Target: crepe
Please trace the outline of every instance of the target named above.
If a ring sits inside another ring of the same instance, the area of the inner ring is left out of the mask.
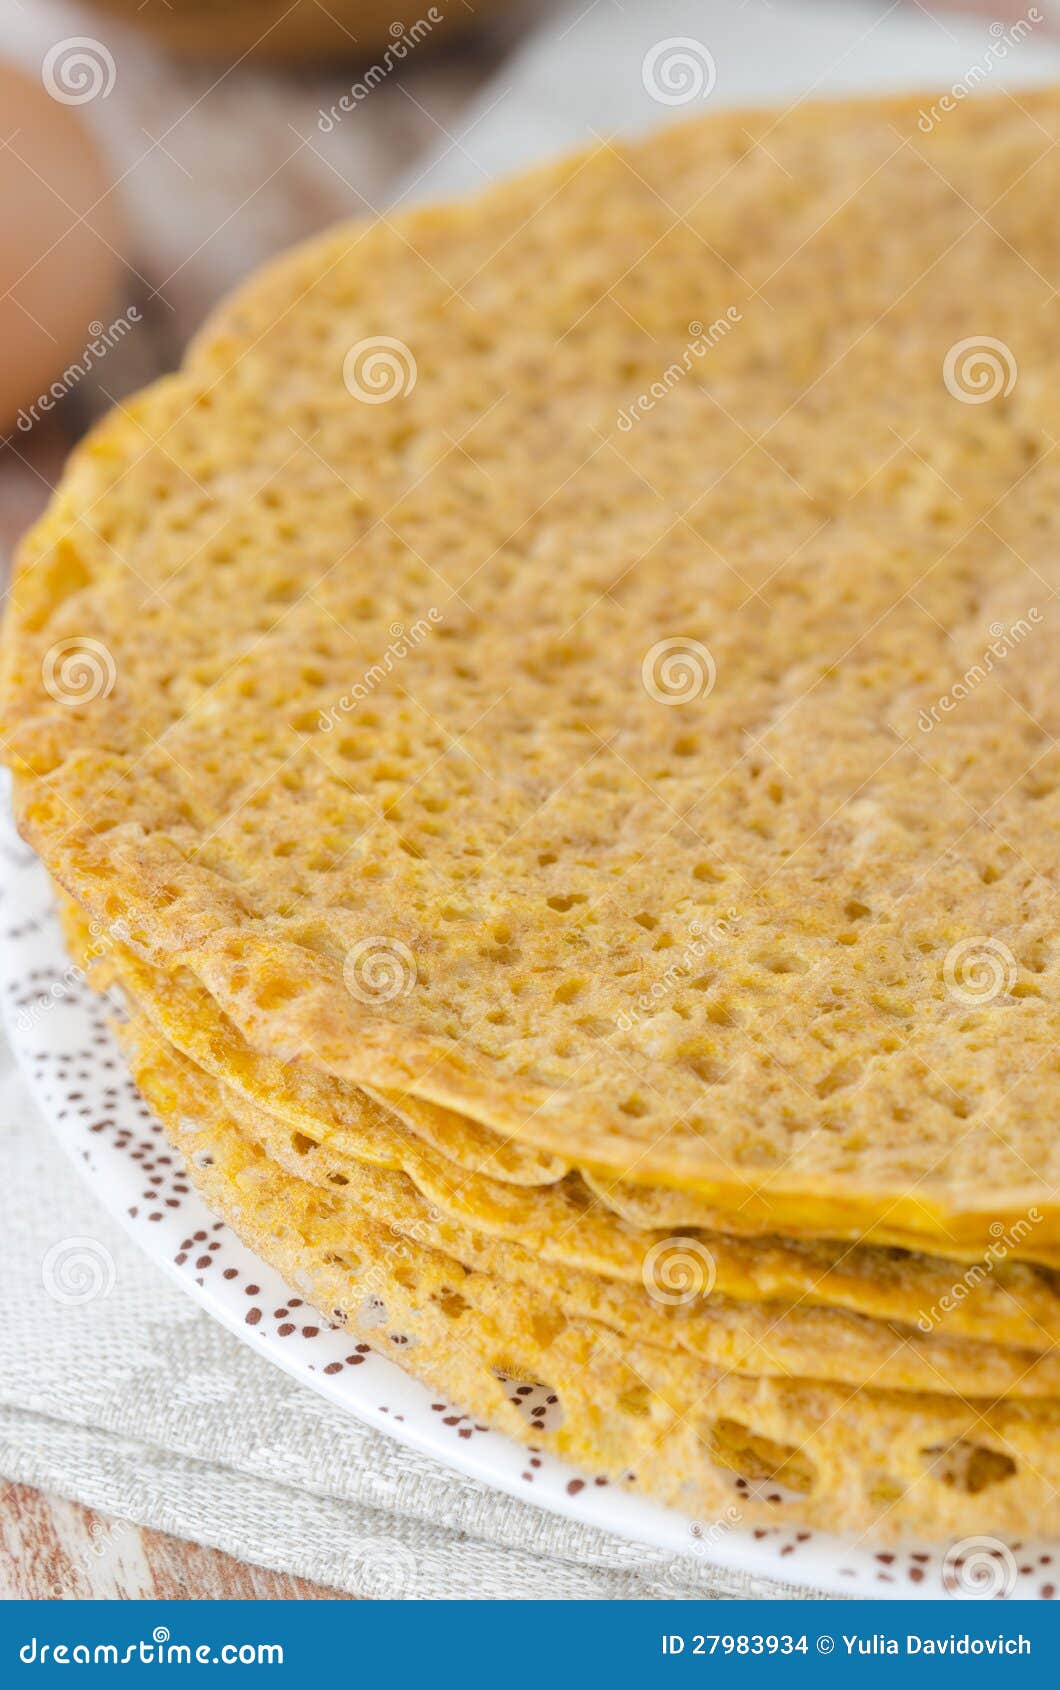
[[[724,1369],[754,1376],[793,1376],[858,1385],[982,1397],[1060,1397],[1060,1355],[1043,1331],[1035,1350],[958,1341],[832,1309],[796,1304],[737,1302],[715,1291],[716,1267],[706,1243],[693,1237],[628,1239],[632,1286],[542,1259],[540,1238],[520,1244],[517,1227],[493,1236],[496,1219],[480,1233],[452,1188],[422,1190],[404,1173],[346,1158],[338,1168],[335,1158],[291,1136],[275,1118],[231,1092],[168,1045],[144,1020],[135,1018],[125,1036],[139,1088],[164,1121],[189,1117],[210,1133],[219,1125],[263,1150],[276,1178],[275,1169],[327,1193],[333,1226],[311,1238],[318,1247],[356,1247],[365,1212],[392,1233],[445,1252],[467,1268],[530,1287],[568,1316],[599,1320],[631,1340],[681,1350]]]
[[[1023,1260],[1054,1269],[1057,1255],[1038,1242],[1032,1216],[1008,1232],[1000,1221],[992,1224],[990,1244],[980,1253],[949,1241],[953,1260],[927,1258],[915,1238],[891,1252],[816,1237],[812,1228],[765,1240],[763,1249],[742,1246],[741,1239],[761,1237],[740,1213],[719,1212],[694,1194],[670,1188],[651,1188],[577,1169],[500,1136],[449,1110],[394,1092],[350,1086],[304,1067],[285,1064],[252,1049],[187,970],[173,978],[113,941],[92,937],[76,905],[60,895],[58,905],[68,945],[102,988],[114,982],[184,1054],[295,1129],[292,1143],[307,1139],[333,1157],[353,1156],[408,1172],[428,1190],[459,1190],[460,1209],[490,1227],[516,1227],[516,1235],[563,1260],[629,1268],[626,1241],[600,1210],[609,1210],[639,1233],[660,1234],[678,1229],[712,1235],[707,1244],[736,1296],[752,1296],[781,1272],[781,1294],[796,1287],[813,1301],[835,1302],[907,1320],[915,1318],[1007,1344],[1056,1338],[1051,1277],[1016,1267]],[[563,1190],[519,1199],[500,1186],[554,1184],[569,1174]],[[568,1251],[571,1225],[595,1212]],[[440,1163],[420,1147],[418,1139],[440,1155]],[[412,1129],[413,1144],[399,1132],[401,1125]]]
[[[920,100],[891,99],[721,114],[573,156],[463,203],[335,229],[258,274],[213,317],[178,373],[114,412],[77,451],[45,516],[22,545],[2,637],[0,701],[19,824],[75,907],[66,926],[97,978],[122,989],[133,1069],[208,1202],[301,1293],[472,1414],[695,1514],[718,1518],[735,1493],[748,1524],[784,1519],[878,1535],[1055,1532],[1060,1146],[1051,1115],[1060,1071],[1059,729],[1050,605],[1060,569],[1060,320],[1057,316],[1060,91],[970,100],[926,127]],[[518,1381],[554,1395],[558,1417],[526,1423]]]
[[[204,1195],[260,1256],[276,1265],[288,1282],[356,1336],[493,1426],[576,1461],[585,1470],[633,1484],[701,1518],[738,1520],[747,1525],[795,1520],[832,1529],[869,1529],[880,1539],[912,1534],[934,1537],[1000,1531],[1055,1532],[1060,1525],[1055,1463],[1060,1404],[992,1404],[931,1394],[859,1390],[808,1382],[745,1377],[616,1333],[598,1320],[570,1317],[539,1293],[477,1271],[360,1211],[351,1230],[344,1197],[287,1177],[219,1114],[200,1108],[190,1118],[183,1103],[184,1070],[172,1091],[157,1064],[158,1050],[138,1067],[140,1082]],[[546,1422],[520,1413],[518,1386],[532,1381],[546,1385],[559,1408]]]
[[[320,1184],[347,1185],[358,1161],[402,1171],[439,1214],[519,1246],[533,1258],[635,1284],[644,1280],[644,1262],[655,1249],[662,1289],[683,1264],[706,1264],[718,1294],[742,1301],[790,1300],[812,1306],[843,1308],[946,1337],[965,1337],[1038,1352],[1050,1349],[1060,1335],[1060,1298],[1052,1275],[1008,1260],[1008,1240],[996,1238],[990,1255],[966,1269],[936,1257],[836,1243],[811,1245],[781,1237],[745,1241],[708,1228],[686,1226],[679,1239],[652,1225],[626,1224],[610,1215],[606,1186],[595,1204],[592,1179],[576,1173],[555,1190],[509,1192],[492,1176],[497,1155],[487,1144],[480,1161],[460,1159],[464,1139],[427,1138],[427,1149],[400,1132],[401,1121],[352,1088],[323,1084],[318,1077],[259,1056],[223,1025],[207,994],[172,981],[113,942],[102,949],[68,900],[59,901],[64,930],[73,955],[104,984],[119,983],[126,999],[162,1038],[226,1088],[229,1110],[249,1106],[274,1158],[296,1174]]]
[[[217,314],[178,374],[114,415],[78,453],[48,514],[23,547],[5,632],[5,715],[21,825],[60,881],[145,957],[191,969],[253,1045],[350,1081],[419,1096],[559,1157],[650,1183],[684,1186],[760,1228],[864,1233],[977,1249],[1036,1206],[1041,1246],[1060,1244],[1060,1143],[1050,1121],[1057,1069],[1054,705],[1050,635],[1029,619],[1055,578],[1060,327],[1047,306],[1060,232],[1040,208],[1055,200],[1060,97],[970,100],[925,135],[914,100],[885,100],[713,116],[630,144],[605,144],[456,205],[338,229],[266,269]],[[986,403],[962,403],[951,349],[984,324],[1022,374]],[[108,653],[79,703],[45,659],[80,638]],[[937,707],[998,627],[1020,648],[944,713]]]

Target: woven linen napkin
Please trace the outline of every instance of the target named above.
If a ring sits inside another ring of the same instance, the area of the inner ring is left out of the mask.
[[[6,1288],[0,1334],[0,1476],[70,1498],[137,1525],[149,1526],[226,1551],[238,1558],[361,1595],[404,1598],[644,1598],[807,1594],[719,1570],[705,1560],[639,1547],[507,1498],[364,1426],[286,1376],[197,1309],[112,1221],[50,1136],[5,1046],[0,1049],[0,1280]],[[84,1301],[56,1300],[45,1265],[50,1253],[76,1239],[88,1240],[114,1263],[105,1292]]]
[[[498,1494],[365,1427],[288,1378],[201,1313],[119,1230],[53,1143],[6,1051],[0,1048],[0,1271],[6,1293],[0,1331],[0,1474],[82,1502],[108,1514],[213,1546],[242,1559],[358,1594],[400,1597],[634,1599],[818,1594],[731,1573],[701,1559],[641,1548]],[[525,46],[434,158],[413,174],[402,197],[456,192],[556,147],[673,116],[653,103],[640,71],[645,50],[665,36],[707,39],[718,68],[716,103],[796,98],[807,93],[951,81],[965,71],[988,38],[984,21],[933,20],[916,6],[895,10],[887,1],[768,8],[769,55],[759,51],[764,5],[726,6],[718,0],[630,0],[622,7],[586,6],[580,2]],[[43,1267],[50,1251],[76,1237],[102,1245],[115,1266],[107,1295],[83,1302],[55,1302]],[[1032,62],[1012,56],[994,83],[1056,74],[1056,49],[1036,40]],[[26,9],[0,0],[0,19],[10,33]]]

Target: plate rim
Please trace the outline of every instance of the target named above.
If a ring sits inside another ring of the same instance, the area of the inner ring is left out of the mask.
[[[752,1526],[697,1525],[690,1517],[616,1485],[596,1488],[584,1473],[551,1452],[541,1452],[556,1486],[533,1493],[514,1470],[496,1462],[488,1452],[502,1447],[518,1453],[524,1467],[530,1451],[502,1432],[490,1427],[490,1440],[471,1438],[465,1446],[432,1434],[432,1421],[403,1419],[400,1424],[346,1373],[330,1378],[288,1350],[267,1330],[248,1325],[233,1302],[222,1297],[217,1281],[191,1276],[164,1247],[150,1248],[150,1233],[130,1214],[120,1185],[105,1179],[76,1139],[77,1128],[63,1125],[34,1066],[49,1043],[39,1024],[28,1030],[18,1028],[15,999],[20,973],[19,946],[47,955],[47,970],[65,979],[71,969],[45,868],[13,831],[6,801],[0,814],[0,843],[10,871],[0,899],[4,920],[0,943],[0,1016],[11,1052],[29,1094],[54,1140],[104,1211],[151,1262],[223,1328],[302,1387],[312,1390],[341,1412],[492,1491],[626,1542],[701,1567],[706,1595],[710,1571],[777,1584],[814,1596],[947,1600],[955,1594],[943,1584],[940,1546],[864,1544],[785,1520],[758,1538]],[[194,1185],[189,1194],[213,1227],[269,1281],[285,1281],[206,1205]],[[403,1393],[442,1397],[377,1350],[372,1356]],[[82,980],[65,991],[77,1015],[87,1016],[104,1001]],[[798,1532],[804,1563],[781,1562],[775,1538]],[[14,890],[26,936],[21,942],[7,932]],[[1012,1598],[1040,1598],[1036,1575],[1018,1580]],[[901,1575],[900,1564],[927,1549],[917,1583]],[[108,1033],[121,1078],[131,1080],[116,1040]],[[583,1481],[577,1496],[567,1494],[559,1481]],[[703,1531],[711,1534],[708,1553],[701,1550]],[[840,1559],[856,1564],[841,1572]],[[1037,1546],[1020,1545],[1024,1556]],[[884,1569],[893,1563],[893,1583]],[[35,1034],[36,1052],[27,1042]],[[358,1337],[351,1328],[346,1343]]]

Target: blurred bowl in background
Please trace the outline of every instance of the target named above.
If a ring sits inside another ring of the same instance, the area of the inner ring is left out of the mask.
[[[233,0],[93,0],[96,6],[151,31],[175,52],[218,58],[251,56],[257,59],[286,62],[342,58],[360,60],[388,49],[401,54],[440,42],[471,27],[480,17],[496,9],[504,0],[440,0],[433,6],[422,0],[328,0],[327,7],[309,0]]]
[[[69,106],[47,92],[41,81],[0,59],[0,108],[3,144],[0,148],[0,317],[0,431],[24,431],[51,411],[78,378],[89,344],[105,333],[124,267],[119,253],[123,227],[111,174],[83,119]]]

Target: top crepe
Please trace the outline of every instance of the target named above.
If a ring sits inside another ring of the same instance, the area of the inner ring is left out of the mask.
[[[155,963],[191,969],[253,1045],[347,1078],[429,1099],[576,1162],[762,1207],[762,1222],[849,1218],[972,1240],[1032,1203],[1042,1244],[1059,1242],[1057,851],[1060,814],[1052,604],[1060,557],[1059,93],[970,100],[936,122],[920,99],[714,116],[629,145],[604,145],[460,204],[337,229],[254,278],[201,335],[183,370],[111,416],[77,454],[46,516],[24,545],[5,632],[5,720],[21,823],[54,874],[94,917]]]

